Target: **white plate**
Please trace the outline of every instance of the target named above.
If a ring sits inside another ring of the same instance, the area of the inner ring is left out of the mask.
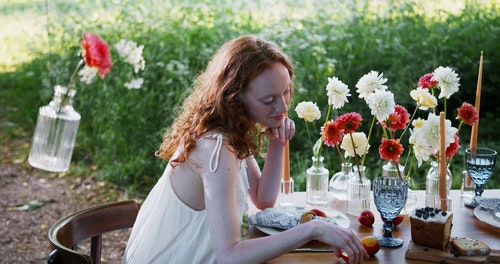
[[[320,208],[315,208],[322,211],[326,214],[327,218],[334,220],[336,224],[342,227],[347,228],[350,226],[350,222],[349,218],[345,215],[337,211],[332,209]],[[284,231],[285,230],[271,227],[259,226],[254,226],[260,231],[269,235],[273,235]],[[281,207],[282,209],[293,212],[305,212],[313,208],[305,206],[292,206],[290,207]]]
[[[474,215],[481,221],[489,224],[493,226],[498,227],[500,228],[500,212],[496,212],[493,210],[487,209],[481,206],[477,206],[474,210]]]

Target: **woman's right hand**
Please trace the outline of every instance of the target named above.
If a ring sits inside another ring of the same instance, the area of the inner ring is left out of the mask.
[[[264,133],[268,138],[271,141],[276,141],[280,142],[281,145],[284,145],[287,141],[292,139],[295,133],[295,124],[293,120],[287,117],[286,117],[282,120],[282,124],[280,126],[273,128],[267,128],[264,132]]]
[[[335,252],[336,256],[340,258],[343,250],[349,257],[349,263],[362,263],[364,258],[369,258],[368,254],[364,248],[360,240],[353,231],[353,230],[329,223],[324,222],[320,221],[310,221],[310,223],[314,223],[316,228],[314,230],[317,235],[317,239],[322,242],[331,246]]]

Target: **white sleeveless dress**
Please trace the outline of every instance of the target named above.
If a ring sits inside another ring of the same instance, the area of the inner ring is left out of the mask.
[[[138,216],[133,228],[121,264],[150,263],[217,263],[209,231],[205,221],[206,215],[206,210],[196,211],[184,204],[177,196],[172,187],[170,179],[172,172],[172,167],[168,164],[162,176],[148,195],[140,209]],[[246,171],[246,160],[240,160],[240,166],[236,188],[238,211],[241,220],[244,213],[248,210],[247,197],[249,186]],[[213,138],[217,140],[215,147],[210,160],[210,170],[217,170],[223,137],[220,133],[201,138],[200,140],[214,140],[209,138]]]

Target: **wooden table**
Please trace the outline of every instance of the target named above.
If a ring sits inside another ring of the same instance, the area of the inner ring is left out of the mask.
[[[479,239],[485,242],[494,250],[500,250],[500,229],[479,220],[473,215],[473,209],[467,207],[463,205],[463,199],[460,195],[460,190],[451,190],[450,195],[453,200],[452,209],[454,216],[451,237],[466,237]],[[404,221],[393,230],[393,235],[402,239],[405,243],[402,247],[393,249],[383,248],[375,255],[364,263],[430,263],[425,261],[404,258],[411,239],[411,229],[409,217],[405,216]],[[360,238],[367,236],[379,235],[383,233],[383,222],[372,200],[371,209],[376,217],[373,227],[366,227],[359,224],[355,216],[350,215],[346,213],[346,202],[334,199],[330,201],[329,208],[336,210],[345,214],[350,220],[350,228],[354,230]],[[339,260],[333,252],[291,252],[282,256],[272,260],[267,263],[284,263],[288,264],[299,263],[344,263],[343,260]],[[305,205],[305,192],[296,192],[294,195],[294,202],[298,205]],[[249,226],[249,232],[250,238],[255,237],[259,237],[268,235],[255,228],[255,226]],[[421,190],[415,192],[417,196],[417,207],[424,207],[424,201],[425,191]],[[486,189],[482,196],[487,197],[500,197],[500,189],[491,190]],[[249,216],[254,214],[259,211],[249,202],[250,207],[249,212]],[[304,247],[315,247],[320,243],[316,242],[316,244],[309,244]]]

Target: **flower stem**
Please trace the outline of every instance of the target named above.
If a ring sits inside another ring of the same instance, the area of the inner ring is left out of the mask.
[[[335,146],[338,153],[341,159],[342,163],[346,163],[346,161],[343,155],[342,154],[338,144],[335,145]]]
[[[309,140],[311,145],[313,145],[313,144],[310,133],[309,128],[307,120],[305,123],[306,127],[306,130],[308,137]]]
[[[462,119],[461,122],[460,122],[456,133],[454,134],[459,135],[460,130],[464,122]]]
[[[366,149],[364,151],[364,155],[361,162],[361,165],[364,165],[364,162],[366,158],[367,151],[369,146],[369,142],[373,128],[375,121],[376,117],[375,116],[375,114],[372,119],[368,136],[367,141]],[[351,135],[351,139],[353,140],[352,138],[352,133]],[[354,145],[354,141],[353,141],[353,145]]]
[[[66,92],[63,97],[61,101],[60,106],[62,106],[65,104],[68,99],[70,91],[72,90],[72,86],[76,79],[79,68],[84,64],[84,60],[82,58],[78,63],[73,73],[67,86]],[[60,112],[62,108],[63,107],[59,107],[58,113],[59,112]]]
[[[408,129],[411,123],[411,122],[414,118],[419,107],[419,106],[418,104],[414,111],[407,125],[403,131],[400,136],[401,139],[405,133]]]
[[[326,124],[328,121],[330,114],[332,106],[333,105],[328,105],[327,115],[326,116],[325,121],[323,125],[324,126],[326,126]],[[323,143],[322,141],[320,145],[319,143],[318,149],[316,154],[318,158],[321,156],[321,152]],[[321,138],[320,139],[321,141]]]
[[[409,182],[411,178],[411,172],[413,168],[413,164],[415,159],[416,158],[412,157],[411,160],[407,175],[406,176],[406,180]]]
[[[353,136],[352,137],[352,133],[353,132],[349,133],[353,148],[354,155],[355,161],[358,171],[360,183],[362,183],[362,176],[359,163],[358,156],[356,152],[356,148]]]
[[[395,162],[395,164],[398,174],[399,178],[402,178],[401,173],[399,166],[399,163],[397,162]]]

